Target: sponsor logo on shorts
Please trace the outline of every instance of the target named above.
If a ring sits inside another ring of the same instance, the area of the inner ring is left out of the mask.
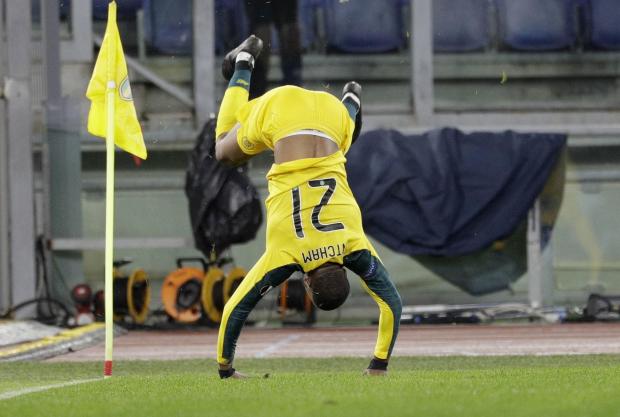
[[[328,260],[338,256],[342,256],[345,252],[345,244],[343,243],[341,244],[324,246],[322,247],[306,251],[301,253],[302,257],[304,263],[324,259]]]

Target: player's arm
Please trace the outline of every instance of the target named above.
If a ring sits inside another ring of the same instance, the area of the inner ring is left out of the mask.
[[[378,336],[373,357],[365,373],[371,375],[384,375],[387,371],[388,364],[398,333],[402,309],[402,303],[399,293],[390,279],[387,271],[380,261],[367,250],[361,250],[345,256],[345,266],[360,276],[364,288],[378,305],[380,312]]]
[[[266,252],[248,273],[225,305],[223,311],[218,334],[217,349],[217,360],[219,367],[219,374],[222,379],[233,378],[241,378],[245,376],[234,369],[233,364],[235,350],[240,333],[247,318],[256,305],[270,289],[279,286],[295,272],[302,270],[297,264],[290,264],[271,269],[271,258]]]
[[[217,160],[233,166],[239,165],[245,162],[254,155],[245,154],[239,145],[237,139],[237,133],[240,127],[238,122],[233,128],[233,129],[220,135],[220,136],[216,142],[215,151],[215,155]]]
[[[394,285],[389,278],[387,271],[378,259],[373,257],[372,263],[376,263],[376,268],[374,272],[368,272],[365,276],[361,276],[364,288],[378,305],[380,312],[378,334],[374,352],[374,356],[365,373],[372,375],[386,374],[388,364],[398,333],[402,309],[402,304],[400,296]]]

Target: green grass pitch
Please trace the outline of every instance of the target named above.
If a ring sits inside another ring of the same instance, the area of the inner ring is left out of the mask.
[[[370,417],[385,416],[471,416],[480,417],[541,416],[620,416],[620,355],[592,355],[588,356],[525,357],[412,357],[392,358],[389,377],[363,377],[361,373],[368,360],[357,358],[302,359],[260,359],[235,361],[237,368],[256,377],[245,380],[219,380],[213,361],[201,360],[116,362],[113,378],[38,392],[0,401],[0,417],[59,416],[129,416],[167,416],[236,416],[307,416],[311,417],[334,416]],[[28,363],[0,363],[0,394],[23,389],[101,376],[101,363]]]

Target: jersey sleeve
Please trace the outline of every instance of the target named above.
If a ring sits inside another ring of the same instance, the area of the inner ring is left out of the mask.
[[[398,333],[402,310],[402,302],[399,294],[396,288],[392,282],[387,271],[377,257],[373,256],[369,250],[361,250],[345,256],[344,265],[349,269],[360,276],[362,280],[362,286],[378,305],[380,313],[377,341],[375,347],[374,356],[379,359],[389,359],[391,355]]]
[[[269,147],[265,144],[263,129],[263,123],[259,106],[256,105],[256,101],[250,101],[238,111],[236,117],[241,126],[237,132],[237,142],[241,150],[246,154],[251,155],[255,155],[267,149]]]

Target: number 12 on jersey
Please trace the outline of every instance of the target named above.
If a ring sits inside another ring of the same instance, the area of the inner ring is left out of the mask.
[[[335,178],[328,178],[324,179],[312,180],[308,182],[308,186],[315,188],[318,187],[327,187],[318,205],[314,206],[311,217],[312,226],[317,230],[323,232],[329,232],[344,229],[344,225],[339,222],[328,224],[321,223],[319,219],[320,213],[323,207],[328,204],[336,188],[337,183]],[[301,197],[299,187],[294,187],[292,191],[293,210],[292,214],[295,231],[298,238],[305,238],[301,215]]]

